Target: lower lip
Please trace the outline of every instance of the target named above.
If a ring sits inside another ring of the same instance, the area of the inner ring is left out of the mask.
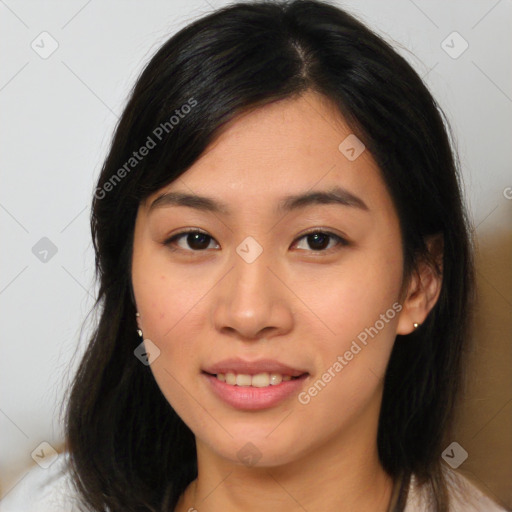
[[[236,386],[227,384],[219,380],[214,376],[203,372],[203,376],[207,378],[214,393],[226,403],[231,406],[237,409],[248,410],[259,410],[273,407],[299,391],[303,387],[307,374],[295,379],[284,381],[279,384],[261,388],[249,386]]]

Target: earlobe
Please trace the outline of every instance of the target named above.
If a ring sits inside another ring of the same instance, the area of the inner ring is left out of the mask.
[[[397,328],[397,334],[404,335],[410,334],[423,323],[439,298],[442,284],[442,269],[443,241],[441,235],[437,235],[428,239],[427,244],[431,258],[428,259],[424,258],[419,262],[415,271],[411,277],[406,295],[403,301]]]

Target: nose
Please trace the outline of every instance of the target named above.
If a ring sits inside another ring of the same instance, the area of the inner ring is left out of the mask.
[[[264,251],[253,261],[247,260],[235,252],[232,259],[232,269],[218,285],[215,289],[215,294],[212,301],[213,307],[213,318],[215,329],[223,334],[244,341],[256,341],[264,338],[267,339],[284,334],[291,330],[293,325],[293,315],[290,302],[293,298],[279,275],[279,266],[272,262],[270,251]]]

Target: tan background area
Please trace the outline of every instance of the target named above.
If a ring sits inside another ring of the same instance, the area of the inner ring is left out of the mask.
[[[460,471],[484,491],[505,507],[512,509],[512,305],[512,235],[510,231],[489,236],[484,233],[479,236],[479,249],[477,253],[477,278],[479,298],[476,320],[476,349],[472,357],[467,394],[461,413],[456,441],[468,452],[468,458],[460,467]],[[508,218],[512,218],[512,203],[503,208]]]

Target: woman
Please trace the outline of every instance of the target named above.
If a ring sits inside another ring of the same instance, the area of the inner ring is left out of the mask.
[[[315,1],[236,3],[195,21],[167,41],[141,73],[118,127],[94,194],[91,223],[100,288],[101,317],[70,392],[66,425],[67,454],[56,463],[36,509],[58,510],[67,499],[89,511],[348,510],[395,511],[502,510],[446,465],[441,455],[448,446],[465,363],[473,285],[472,255],[455,160],[438,106],[414,70],[390,46],[346,12],[328,3]]]

